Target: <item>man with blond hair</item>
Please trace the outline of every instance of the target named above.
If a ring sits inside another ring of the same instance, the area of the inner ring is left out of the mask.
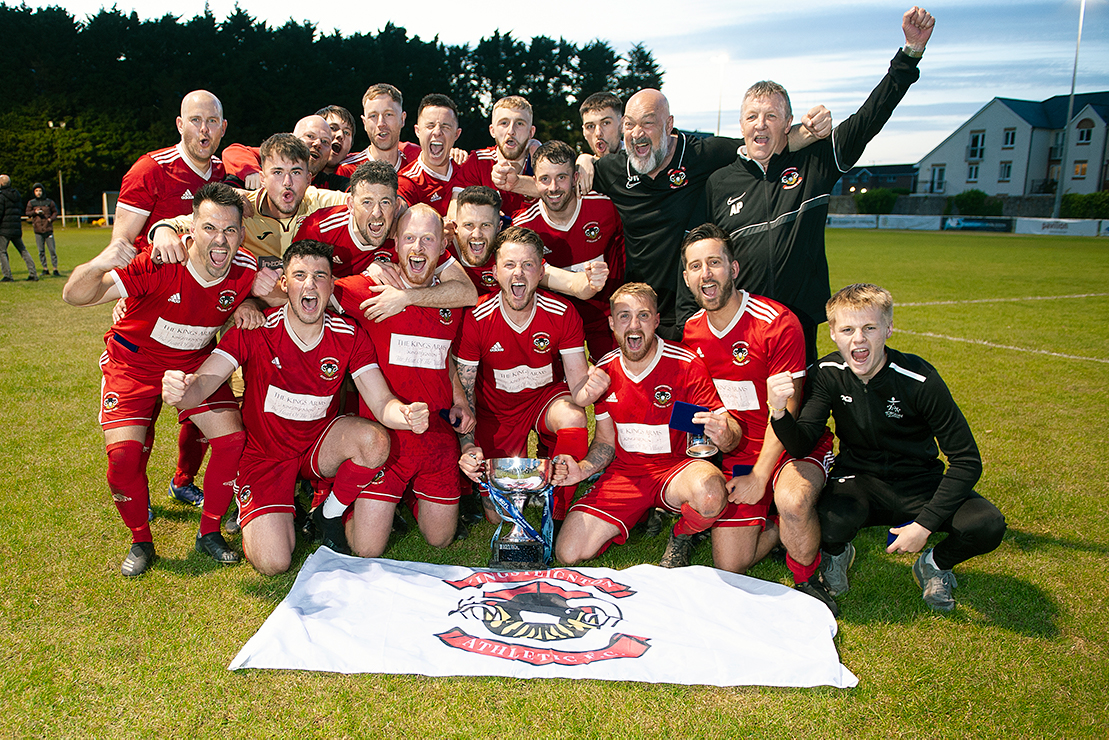
[[[767,401],[775,434],[794,458],[806,456],[822,433],[830,413],[834,418],[839,451],[818,505],[826,586],[837,595],[848,591],[847,571],[857,554],[852,541],[861,527],[880,525],[891,527],[887,553],[920,553],[912,570],[924,600],[933,610],[950,611],[956,606],[951,591],[958,585],[952,568],[968,559],[996,549],[1006,529],[1004,517],[996,507],[972,489],[982,473],[982,460],[968,423],[936,369],[922,359],[885,346],[892,333],[893,303],[890,292],[873,284],[854,284],[841,289],[827,302],[826,315],[837,351],[822,358],[812,372],[803,406],[796,417],[785,406],[798,391],[787,372],[771,376],[767,382]],[[949,535],[932,548],[924,549],[931,534],[942,530]],[[946,456],[946,468],[938,453]]]

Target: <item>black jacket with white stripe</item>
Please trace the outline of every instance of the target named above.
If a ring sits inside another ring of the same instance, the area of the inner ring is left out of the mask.
[[[818,325],[824,321],[824,306],[830,295],[824,232],[832,187],[860,158],[868,142],[877,135],[913,82],[919,78],[918,60],[898,51],[892,61],[888,72],[859,110],[835,128],[830,136],[794,153],[787,149],[771,158],[765,171],[759,163],[747,157],[742,147],[736,162],[717,171],[707,180],[706,193],[710,220],[731,234],[740,268],[736,286],[783,303],[805,321]]]
[[[839,446],[832,477],[864,472],[890,482],[923,475],[941,476],[935,495],[915,521],[935,532],[971,493],[982,472],[981,456],[967,422],[937,370],[921,358],[887,348],[886,363],[865,385],[848,367],[839,351],[825,356],[810,370],[806,398],[796,421],[788,412],[780,419],[772,420],[774,431],[792,456],[801,457],[808,454],[824,429],[829,413],[833,414]],[[940,450],[948,460],[947,472],[937,455]]]

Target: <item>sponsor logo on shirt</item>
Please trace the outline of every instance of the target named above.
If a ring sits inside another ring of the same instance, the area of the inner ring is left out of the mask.
[[[647,454],[669,454],[671,450],[669,429],[667,425],[654,425],[634,423],[617,423],[618,442],[621,448],[627,452]]]
[[[227,312],[231,310],[234,305],[237,295],[235,291],[230,289],[226,289],[219,294],[217,301],[217,308],[221,311]]]
[[[713,383],[721,400],[726,408],[731,411],[757,411],[760,407],[760,401],[754,382],[749,380],[738,381],[713,378]]]
[[[491,352],[503,352],[504,349],[498,340],[489,350]]]
[[[452,320],[452,316],[451,309],[447,308],[443,308],[439,310],[440,322],[445,325],[449,325]]]
[[[320,377],[326,380],[334,379],[338,373],[339,369],[339,364],[337,359],[333,357],[327,357],[320,360]]]
[[[781,178],[783,189],[787,190],[792,189],[802,184],[803,178],[798,169],[794,167],[790,167],[783,172]]]
[[[181,200],[193,200],[194,196],[190,189],[186,189],[181,196]]]
[[[107,411],[115,410],[119,403],[119,398],[117,393],[113,392],[108,392],[103,399],[103,408]]]
[[[852,397],[847,395],[841,394],[841,400],[846,403],[850,403],[854,402]]]
[[[628,177],[626,184],[626,188],[630,189],[638,185],[640,181],[639,175],[632,175]]]
[[[150,333],[150,337],[164,346],[183,351],[193,351],[201,349],[208,345],[220,327],[200,326],[195,326],[175,323],[159,317]]]
[[[436,192],[431,195],[429,199],[429,202],[435,202],[441,200],[441,196],[440,194]]]
[[[673,170],[670,170],[668,178],[672,189],[677,189],[683,187],[687,181],[687,175],[684,167]]]
[[[267,389],[264,405],[264,412],[274,414],[279,417],[293,421],[314,421],[326,418],[331,403],[333,399],[333,395],[321,396],[292,393],[276,386],[270,385]]]
[[[672,388],[667,385],[660,385],[655,388],[653,397],[654,403],[658,408],[664,408],[670,405],[672,400]]]
[[[746,191],[739,196],[728,198],[727,203],[730,209],[730,215],[735,216],[742,210],[743,206],[742,198],[746,196],[747,192]]]
[[[333,255],[332,259],[334,264],[341,265],[342,261],[339,255]]]
[[[527,365],[522,365],[504,370],[494,369],[495,386],[499,390],[509,393],[517,393],[525,390],[542,388],[553,383],[553,367],[549,364],[539,368],[533,368]]]
[[[496,285],[496,279],[494,273],[491,271],[482,272],[480,277],[483,284],[490,287]]]
[[[613,391],[605,400],[606,403],[616,403],[618,402],[616,394]]]
[[[545,332],[540,332],[533,334],[533,345],[537,352],[544,353],[549,351],[551,342],[549,334]]]
[[[745,366],[749,361],[749,344],[745,341],[738,341],[733,344],[732,349],[733,363],[738,366]]]
[[[595,221],[592,221],[584,225],[583,232],[588,242],[595,242],[601,237],[601,231],[599,223]]]
[[[393,366],[420,368],[435,370],[442,370],[446,368],[446,359],[450,349],[451,340],[401,334],[392,334],[390,338],[389,355],[389,364]]]
[[[277,369],[281,370],[282,366],[280,361],[278,357],[274,357],[271,361],[271,365],[272,363]]]
[[[274,232],[270,231],[266,231],[261,234],[258,237],[260,240],[272,235]]]
[[[176,304],[181,304],[181,296],[179,292],[175,293],[169,297],[168,302]]]
[[[902,411],[898,405],[900,401],[894,397],[891,397],[887,403],[887,408],[884,414],[889,418],[901,419],[903,415]]]

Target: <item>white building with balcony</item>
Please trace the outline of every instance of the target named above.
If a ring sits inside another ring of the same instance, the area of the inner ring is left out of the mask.
[[[1021,195],[1052,192],[1061,175],[1064,193],[1088,193],[1109,189],[1109,91],[1075,95],[1073,117],[1067,122],[1068,95],[1056,96],[1040,102],[996,97],[918,163],[919,177],[915,193],[953,195],[971,189],[979,189],[990,195]],[[1068,128],[1066,152],[1061,152],[1064,126]]]

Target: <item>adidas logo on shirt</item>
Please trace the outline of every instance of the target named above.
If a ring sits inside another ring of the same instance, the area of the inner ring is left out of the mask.
[[[181,296],[179,292],[170,296],[168,302],[177,304],[181,304]]]
[[[186,189],[181,196],[181,200],[192,200],[194,197],[190,189]]]
[[[615,393],[611,393],[605,400],[606,403],[617,403],[618,401]]]
[[[282,369],[282,366],[279,359],[280,358],[274,357],[271,361],[272,364],[280,370]]]
[[[439,193],[434,193],[429,197],[429,202],[436,202],[442,199]]]
[[[498,341],[490,348],[490,352],[502,352],[505,350]]]

